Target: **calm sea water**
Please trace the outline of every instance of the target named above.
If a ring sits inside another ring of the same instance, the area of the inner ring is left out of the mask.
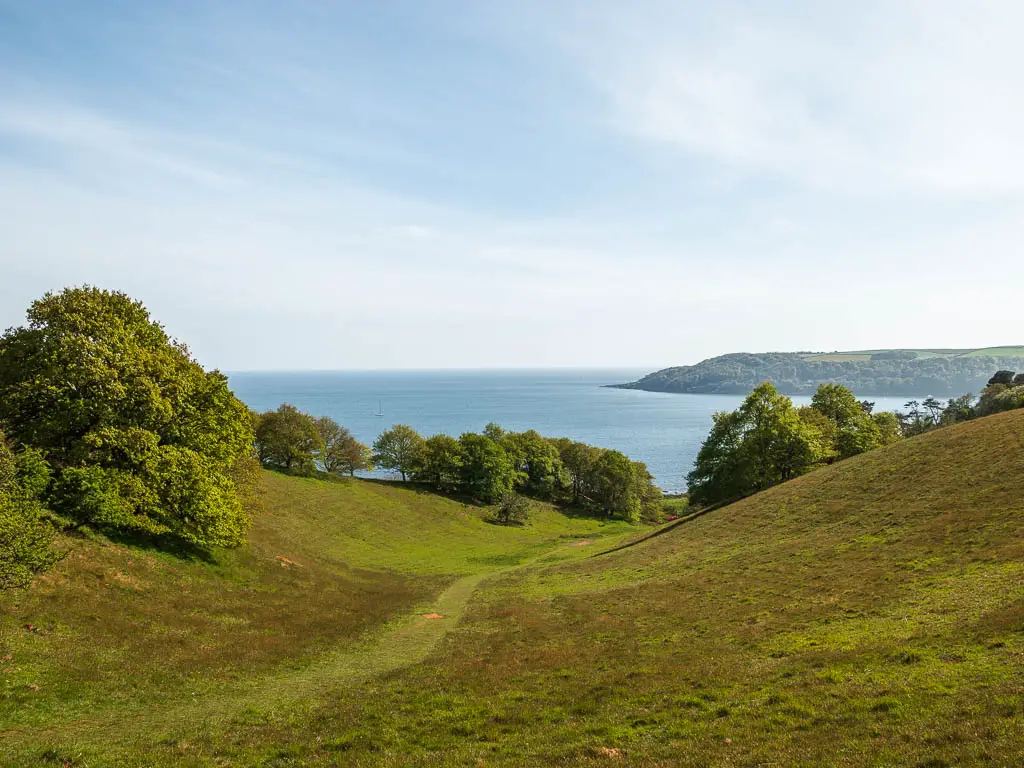
[[[603,385],[635,380],[649,371],[632,369],[616,370],[371,372],[304,372],[286,373],[242,372],[229,374],[231,387],[248,406],[264,412],[285,402],[318,416],[327,415],[349,428],[356,437],[369,445],[383,429],[397,423],[409,424],[426,436],[442,432],[455,436],[465,431],[480,431],[490,421],[516,432],[532,428],[547,436],[563,436],[623,452],[632,459],[644,461],[665,492],[685,491],[685,478],[716,411],[736,409],[743,397],[730,395],[690,395],[607,389]],[[898,409],[907,398],[871,398],[879,411]],[[793,398],[797,404],[808,403],[810,398]]]

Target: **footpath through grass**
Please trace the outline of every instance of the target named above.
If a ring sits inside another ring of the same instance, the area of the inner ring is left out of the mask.
[[[135,748],[176,723],[235,717],[255,703],[283,705],[332,686],[344,685],[421,660],[456,621],[475,586],[489,574],[561,548],[560,559],[579,551],[564,544],[577,539],[628,534],[636,529],[622,524],[570,518],[545,505],[537,506],[530,525],[517,529],[486,523],[486,511],[404,487],[360,481],[336,483],[266,475],[266,512],[258,517],[246,549],[217,553],[212,559],[185,558],[96,539],[67,540],[71,556],[29,592],[5,596],[0,627],[0,734],[4,758],[14,754],[13,764],[40,759],[39,744],[62,751],[79,743],[108,756]],[[441,613],[442,619],[424,619],[423,613]]]

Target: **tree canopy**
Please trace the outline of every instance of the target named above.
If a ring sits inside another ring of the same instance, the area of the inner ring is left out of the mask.
[[[15,443],[36,449],[54,470],[46,494],[54,509],[68,520],[97,527],[157,535],[172,535],[200,546],[234,546],[241,542],[250,521],[238,494],[236,465],[251,456],[254,429],[248,410],[229,390],[226,377],[216,371],[204,371],[182,343],[172,340],[141,304],[124,294],[85,286],[46,295],[28,308],[27,325],[8,330],[0,340],[0,420]]]
[[[755,388],[735,412],[714,414],[711,433],[703,443],[687,480],[691,499],[696,504],[713,504],[739,498],[793,478],[820,464],[861,453],[900,438],[899,425],[894,414],[873,414],[845,388],[835,384],[821,385],[813,397],[811,406],[799,409],[794,408],[792,401],[766,382]]]
[[[51,567],[61,557],[53,548],[54,528],[44,517],[45,510],[39,499],[49,483],[50,469],[37,451],[30,450],[16,455],[0,431],[0,591],[28,586],[34,577]]]
[[[317,458],[324,456],[326,445],[325,431],[334,441],[341,439],[332,429],[328,429],[326,423],[320,425],[314,418],[288,403],[284,403],[275,410],[259,414],[256,419],[255,440],[257,455],[264,466],[298,474],[311,474],[315,469]]]
[[[408,425],[398,424],[383,432],[373,444],[373,463],[382,468],[399,472],[404,482],[411,475],[421,469],[424,457],[425,441],[421,435]]]

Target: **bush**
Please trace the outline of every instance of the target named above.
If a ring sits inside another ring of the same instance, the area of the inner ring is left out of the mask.
[[[494,516],[495,522],[504,525],[524,525],[529,518],[530,506],[528,499],[514,492],[510,491],[503,494],[499,501]]]

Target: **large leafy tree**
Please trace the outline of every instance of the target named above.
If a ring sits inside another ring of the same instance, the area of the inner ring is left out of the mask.
[[[316,459],[325,460],[325,438],[321,429],[327,430],[326,424],[319,423],[313,417],[284,402],[277,410],[260,414],[256,421],[255,442],[258,457],[264,466],[300,474],[312,474],[316,467]],[[341,436],[334,434],[330,436],[333,442],[339,441]]]
[[[237,465],[251,455],[254,428],[247,408],[230,391],[225,375],[202,369],[184,345],[170,338],[141,303],[123,294],[86,286],[48,294],[30,306],[26,326],[9,329],[0,340],[0,419],[15,442],[37,449],[54,470],[48,494],[56,511],[77,523],[158,535],[170,534],[200,546],[232,546],[241,543],[249,520],[239,495]]]
[[[38,452],[29,450],[16,457],[0,431],[0,590],[27,587],[34,577],[51,567],[61,556],[53,549],[54,528],[44,518],[45,511],[37,496],[46,489],[49,479],[49,468]]]
[[[840,429],[845,429],[866,415],[866,410],[849,389],[839,384],[829,383],[820,385],[818,389],[812,398],[811,407],[830,419]]]
[[[739,412],[718,412],[713,415],[712,429],[700,448],[692,470],[686,478],[691,502],[698,505],[710,504],[747,495],[754,490],[753,468],[748,460],[748,452],[741,451],[746,426]]]
[[[789,398],[780,394],[770,383],[764,383],[755,388],[735,413],[716,413],[711,433],[702,445],[688,480],[691,498],[695,503],[708,504],[745,496],[802,474],[822,459],[825,454],[820,431],[809,421],[802,419]]]
[[[408,476],[418,471],[422,465],[425,443],[423,437],[410,426],[398,424],[380,434],[373,444],[373,463],[382,468],[399,472],[404,482]]]
[[[464,461],[463,449],[459,441],[449,435],[439,434],[426,439],[424,447],[422,464],[415,478],[443,492],[449,493],[457,490],[461,483],[461,474]]]
[[[505,439],[503,444],[512,461],[517,474],[517,484],[529,493],[545,498],[550,498],[559,486],[563,469],[558,449],[533,429],[520,433],[511,433]]]
[[[497,500],[512,489],[516,478],[516,473],[508,456],[499,443],[485,435],[465,432],[459,439],[463,454],[462,479],[461,488],[475,498],[488,502]]]
[[[551,441],[558,451],[560,459],[569,479],[572,503],[579,503],[586,500],[590,489],[593,469],[602,450],[593,446],[566,438],[558,438]]]

